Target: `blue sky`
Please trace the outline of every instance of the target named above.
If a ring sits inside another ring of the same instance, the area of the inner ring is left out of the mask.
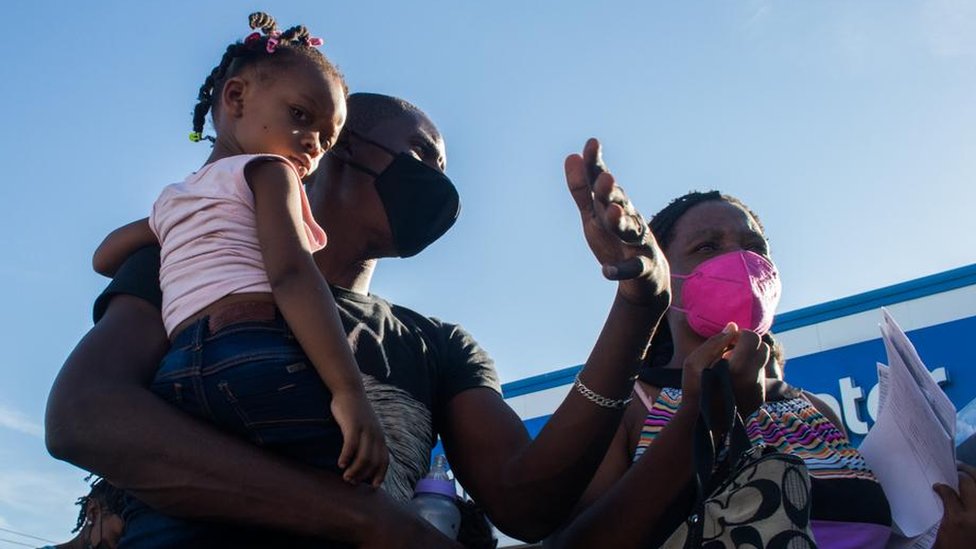
[[[657,3],[556,1],[290,2],[173,1],[164,3],[15,1],[4,4],[8,30],[0,102],[6,130],[0,140],[7,169],[0,191],[0,285],[8,290],[0,332],[0,527],[64,541],[74,521],[73,499],[84,492],[81,472],[46,456],[41,427],[47,391],[63,360],[90,325],[90,304],[106,282],[90,271],[90,254],[107,231],[146,214],[160,189],[201,165],[207,146],[187,142],[194,93],[229,41],[246,36],[246,14],[258,8],[272,12],[284,26],[301,22],[326,39],[325,52],[342,68],[352,89],[402,95],[428,112],[447,138],[449,174],[460,188],[464,213],[450,234],[416,259],[383,261],[374,282],[373,292],[467,327],[494,356],[505,382],[582,362],[598,331],[613,294],[585,246],[562,176],[562,159],[592,135],[604,140],[606,161],[647,216],[689,189],[717,188],[740,197],[762,216],[784,279],[784,311],[973,263],[976,191],[976,6],[963,0],[774,3],[765,1]],[[21,539],[0,529],[0,539]]]

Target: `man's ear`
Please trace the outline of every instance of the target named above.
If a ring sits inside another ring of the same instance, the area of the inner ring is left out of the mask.
[[[247,90],[248,82],[240,77],[232,77],[225,82],[221,91],[221,97],[220,106],[222,111],[234,118],[239,118],[243,115],[244,107],[244,97]]]

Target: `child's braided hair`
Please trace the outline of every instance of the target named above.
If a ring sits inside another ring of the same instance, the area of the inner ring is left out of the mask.
[[[208,140],[213,141],[212,137],[204,137],[202,133],[207,113],[212,111],[217,104],[224,84],[228,79],[240,73],[245,68],[262,64],[276,63],[279,67],[294,62],[298,59],[304,59],[312,62],[326,74],[336,79],[343,89],[344,96],[349,93],[341,72],[316,48],[322,44],[322,40],[311,36],[306,26],[298,25],[279,32],[275,19],[266,13],[256,12],[249,15],[249,25],[251,29],[261,31],[250,34],[242,41],[236,42],[228,46],[220,62],[210,73],[199,90],[197,103],[193,113],[193,130],[189,137],[193,141]]]

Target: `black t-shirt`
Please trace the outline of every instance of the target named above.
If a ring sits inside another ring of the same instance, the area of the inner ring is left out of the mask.
[[[333,293],[343,325],[361,371],[370,401],[385,428],[392,457],[385,487],[392,497],[402,500],[408,499],[416,482],[426,471],[439,427],[443,425],[446,403],[455,395],[470,388],[485,387],[501,392],[493,361],[469,334],[459,326],[426,317],[409,309],[395,305],[373,295],[365,296],[333,286]],[[162,294],[159,285],[159,247],[148,247],[140,250],[127,259],[111,282],[97,299],[94,306],[95,323],[103,316],[112,297],[121,293],[141,298],[157,307],[161,307]]]

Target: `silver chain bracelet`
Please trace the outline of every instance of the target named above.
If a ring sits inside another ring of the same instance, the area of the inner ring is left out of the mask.
[[[599,394],[595,392],[582,383],[578,374],[573,383],[574,388],[585,398],[591,402],[601,407],[615,410],[624,409],[633,399],[633,397],[622,399],[612,399]]]

